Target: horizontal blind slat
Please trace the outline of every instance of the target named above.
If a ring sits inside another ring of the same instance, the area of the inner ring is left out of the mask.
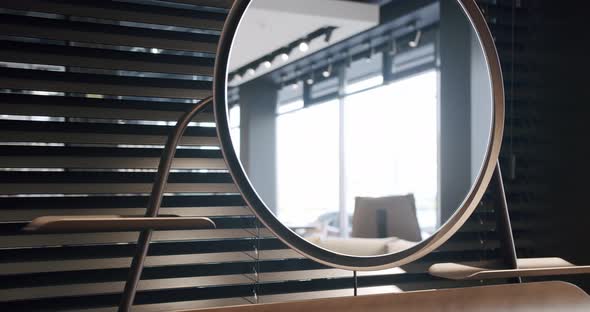
[[[138,233],[126,232],[104,232],[102,233],[59,234],[41,234],[19,235],[0,235],[0,243],[4,248],[53,246],[60,245],[87,244],[118,244],[136,242],[138,237]],[[158,231],[155,232],[152,240],[155,242],[160,241],[178,241],[195,239],[196,238],[205,240],[240,239],[254,237],[255,229],[251,228],[245,228],[243,229],[198,230]]]
[[[28,156],[14,157],[4,157],[0,156],[0,160],[4,168],[25,168],[29,169],[34,168],[47,169],[45,168],[56,169],[157,169],[159,162],[159,158],[149,158],[148,156],[136,157],[102,157],[80,156],[71,157],[65,156],[57,156],[35,157]],[[217,170],[226,169],[225,162],[221,159],[197,158],[189,159],[174,159],[172,165],[172,169],[208,169]]]
[[[0,40],[0,61],[75,67],[146,72],[192,75],[199,75],[212,76],[213,68],[213,58],[163,54],[111,50],[105,49],[34,43]]]
[[[0,195],[10,195],[57,194],[110,194],[117,193],[132,194],[139,193],[143,194],[151,192],[153,184],[133,183],[104,184],[98,183],[79,184],[65,183],[61,184],[57,183],[49,184],[43,184],[31,183],[29,184],[0,184]],[[234,184],[220,183],[169,183],[165,188],[165,192],[174,193],[237,193],[238,191]]]
[[[164,1],[171,2],[189,4],[199,6],[206,6],[224,8],[230,8],[232,5],[234,1],[232,0],[166,0]]]
[[[0,88],[26,90],[36,90],[54,92],[65,92],[112,95],[174,98],[201,99],[210,95],[212,85],[211,81],[197,81],[189,80],[122,76],[65,72],[0,68]]]
[[[101,123],[97,122],[53,122],[31,121],[22,121],[0,120],[0,131],[20,131],[24,132],[29,131],[56,132],[96,133],[142,135],[169,135],[175,126],[131,124]],[[184,136],[199,136],[216,137],[216,129],[211,127],[205,127],[191,126],[186,129]]]
[[[188,110],[189,106],[194,105],[190,103],[150,101],[112,99],[65,96],[50,96],[15,94],[0,93],[0,112],[9,115],[22,115],[87,118],[112,119],[171,121],[176,121],[184,111]],[[208,122],[214,122],[213,113],[204,112],[194,117],[193,121]]]
[[[100,208],[87,208],[81,207],[78,209],[30,209],[6,208],[2,209],[2,214],[0,214],[0,222],[20,220],[30,220],[44,216],[62,216],[66,215],[71,216],[102,215],[141,215],[145,214],[145,208],[114,208],[110,207]],[[251,211],[247,207],[239,206],[218,206],[212,207],[203,206],[199,207],[185,207],[181,208],[169,207],[161,208],[161,214],[170,214],[191,217],[231,216],[241,216],[252,215]]]
[[[19,261],[23,262],[28,261],[49,261],[72,260],[107,259],[127,258],[133,256],[136,248],[135,241],[128,244],[118,244],[98,243],[93,245],[73,244],[60,246],[22,247],[6,248],[0,249],[0,263]],[[156,241],[151,243],[148,255],[153,256],[188,255],[193,254],[197,251],[202,254],[224,252],[251,252],[254,245],[260,243],[260,250],[281,249],[287,247],[276,238],[268,238],[256,239],[252,236],[249,237],[214,239],[207,240],[203,239],[199,240],[171,241]]]
[[[223,25],[225,17],[225,13],[190,10],[186,10],[146,4],[136,4],[132,3],[89,0],[80,1],[74,0],[21,0],[17,1],[10,1],[0,4],[0,7],[18,10],[41,12],[57,14],[68,16],[76,16],[110,20],[125,21],[171,26],[220,30]]]
[[[0,14],[0,34],[12,36],[91,43],[135,47],[143,47],[173,50],[199,52],[215,52],[219,36],[211,34],[193,33],[134,27],[84,22],[60,20],[26,16],[16,16],[8,14]]]
[[[164,145],[173,126],[147,125],[103,123],[65,122],[19,121],[0,120],[0,142],[38,142],[76,144],[117,144],[140,145]],[[206,127],[189,127],[181,140],[180,145],[205,146],[217,146],[218,142],[214,128]]]

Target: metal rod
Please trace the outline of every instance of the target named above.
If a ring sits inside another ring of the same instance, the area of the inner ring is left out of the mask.
[[[497,162],[493,177],[494,184],[495,196],[500,205],[496,212],[497,220],[497,232],[500,236],[502,248],[503,263],[510,269],[518,269],[516,249],[511,224],[506,196],[503,181],[499,162]],[[520,277],[510,278],[510,282],[520,283],[521,279]]]
[[[358,290],[358,286],[357,271],[353,271],[354,287],[354,296],[357,296]]]
[[[173,131],[168,137],[164,150],[160,159],[159,166],[148,203],[145,216],[148,217],[155,217],[158,215],[164,192],[166,186],[176,149],[186,129],[191,121],[204,107],[212,102],[212,96],[201,101],[182,116],[177,123]],[[141,230],[138,240],[136,253],[133,258],[129,273],[122,296],[118,311],[123,312],[129,312],[131,310],[143,268],[144,263],[149,247],[153,230]]]

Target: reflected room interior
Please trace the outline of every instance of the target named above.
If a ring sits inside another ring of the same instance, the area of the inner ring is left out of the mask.
[[[426,6],[414,1],[396,1],[381,5],[336,1],[343,9],[331,10],[332,2],[255,0],[251,2],[237,32],[230,57],[227,96],[229,121],[233,146],[251,183],[260,197],[279,220],[311,243],[342,254],[369,256],[399,252],[431,236],[460,206],[480,173],[487,151],[492,120],[491,85],[483,51],[475,33],[459,5],[453,1],[429,2]],[[248,44],[260,38],[257,45]]]

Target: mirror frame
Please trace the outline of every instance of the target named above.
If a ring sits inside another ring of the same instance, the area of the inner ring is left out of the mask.
[[[318,262],[329,266],[343,269],[360,271],[377,270],[401,266],[423,257],[444,243],[462,226],[478,205],[485,192],[494,172],[499,155],[504,127],[504,91],[502,74],[497,51],[486,21],[474,0],[455,0],[462,8],[475,30],[484,52],[492,87],[492,124],[487,151],[481,171],[462,204],[455,212],[433,235],[410,248],[399,252],[375,256],[356,256],[337,253],[312,244],[281,223],[260,198],[248,178],[234,150],[230,134],[226,87],[228,76],[227,69],[233,40],[242,18],[252,0],[235,0],[230,10],[220,37],[215,64],[213,84],[214,110],[217,132],[223,156],[226,162],[231,176],[246,203],[261,222],[284,243],[301,254]]]

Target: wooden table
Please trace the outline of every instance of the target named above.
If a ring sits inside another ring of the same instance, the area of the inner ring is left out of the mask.
[[[194,310],[188,311],[211,312],[310,312],[314,311],[331,312],[359,312],[363,311],[388,312],[396,311],[425,312],[459,312],[463,311],[478,312],[585,312],[590,311],[590,297],[581,289],[571,284],[557,281],[473,287],[439,290],[416,291],[410,292],[352,297],[346,297],[267,304],[258,304]]]

